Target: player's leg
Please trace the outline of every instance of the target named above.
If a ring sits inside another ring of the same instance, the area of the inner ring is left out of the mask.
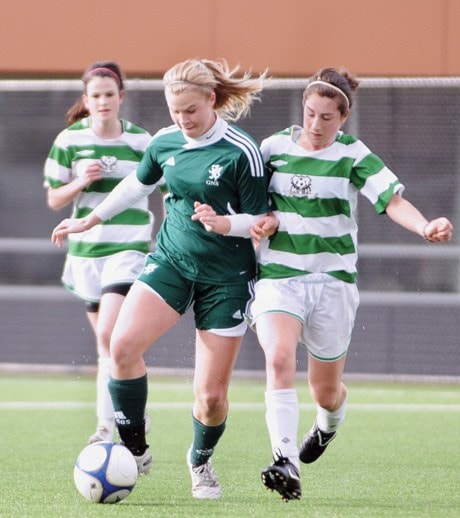
[[[90,442],[95,442],[99,440],[112,440],[115,426],[113,405],[108,386],[111,370],[110,345],[111,336],[122,304],[133,283],[142,269],[145,261],[145,255],[139,252],[129,250],[98,259],[96,263],[101,292],[96,329],[98,360],[97,389],[97,407],[98,425],[96,433],[90,437]]]
[[[296,364],[296,351],[301,330],[302,324],[300,320],[284,313],[264,313],[257,317],[256,329],[259,342],[265,354],[266,372],[267,381],[265,394],[266,412],[266,422],[269,433],[274,462],[262,471],[262,480],[265,486],[269,489],[278,491],[284,500],[297,499],[301,497],[301,487],[299,473],[299,455],[297,447],[297,437],[299,418],[299,406],[295,386]]]
[[[310,463],[318,459],[336,435],[336,431],[345,418],[347,391],[342,379],[348,347],[350,343],[352,331],[359,302],[359,297],[356,285],[336,280],[331,280],[327,282],[314,284],[311,291],[315,306],[309,316],[308,325],[304,328],[301,339],[303,343],[308,345],[309,354],[308,365],[308,379],[311,395],[317,406],[317,413],[316,420],[311,430],[303,439],[299,449],[300,461]]]
[[[196,353],[194,383],[194,390],[195,398],[192,415],[193,427],[193,440],[191,448],[187,453],[187,461],[192,479],[192,493],[195,498],[215,499],[221,497],[221,490],[220,485],[211,465],[211,457],[217,444],[225,429],[229,405],[228,400],[228,390],[233,369],[242,341],[243,336],[219,336],[210,331],[198,330],[196,334]]]
[[[343,356],[335,362],[324,362],[309,356],[308,378],[311,396],[317,405],[317,415],[313,427],[303,439],[300,448],[300,460],[305,463],[311,463],[318,459],[335,436],[338,428],[345,418],[346,409],[347,389],[342,381],[342,377],[346,358]]]
[[[140,473],[148,473],[152,460],[145,436],[145,422],[144,418],[147,399],[147,373],[143,355],[150,346],[179,320],[180,314],[164,301],[161,297],[142,282],[137,281],[132,286],[122,306],[112,334],[111,342],[112,374],[109,384],[109,389],[113,402],[116,422],[121,440],[130,450],[136,458]]]
[[[95,329],[97,345],[98,363],[96,385],[96,405],[97,425],[96,432],[89,439],[89,443],[101,441],[112,441],[115,427],[113,406],[110,394],[108,388],[111,370],[110,347],[110,338],[121,306],[125,297],[124,294],[108,292],[102,295],[95,325]],[[126,292],[130,288],[126,287]]]
[[[112,441],[115,427],[113,413],[113,407],[110,395],[108,391],[108,384],[110,377],[110,361],[109,342],[105,346],[100,341],[98,337],[99,303],[94,303],[86,302],[86,311],[87,317],[96,338],[97,363],[96,386],[96,409],[97,423],[95,433],[90,436],[88,440],[88,444],[101,441]]]
[[[64,268],[62,279],[65,286],[80,297],[85,303],[87,317],[96,339],[97,367],[96,392],[97,396],[96,412],[98,421],[96,431],[89,439],[89,443],[104,440],[112,440],[114,427],[112,403],[107,389],[107,385],[110,374],[109,341],[100,337],[98,330],[100,315],[100,303],[102,296],[102,273],[106,260],[105,258],[88,259],[71,256],[67,256]]]

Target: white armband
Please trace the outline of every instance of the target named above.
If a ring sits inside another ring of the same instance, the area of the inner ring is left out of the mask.
[[[252,215],[244,213],[240,214],[234,214],[225,216],[230,222],[231,227],[229,231],[224,235],[228,236],[250,238],[250,230],[253,225],[260,217],[264,216],[264,214],[258,215]]]
[[[142,184],[138,179],[135,171],[123,179],[103,201],[93,210],[94,214],[100,218],[103,221],[110,219],[130,207],[143,198],[149,195],[155,188],[157,184],[149,185]]]

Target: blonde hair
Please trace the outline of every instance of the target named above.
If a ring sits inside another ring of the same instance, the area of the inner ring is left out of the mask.
[[[215,93],[216,99],[214,107],[221,117],[225,119],[235,121],[248,114],[253,100],[259,99],[258,93],[262,90],[267,73],[266,71],[256,78],[252,78],[250,72],[245,72],[242,77],[235,77],[240,67],[231,69],[225,60],[214,61],[203,59],[189,59],[170,68],[163,76],[163,83],[166,91],[176,94],[195,89],[200,89],[205,94]]]

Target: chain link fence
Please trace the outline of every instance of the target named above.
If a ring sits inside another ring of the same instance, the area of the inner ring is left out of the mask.
[[[95,363],[94,347],[86,329],[83,306],[59,287],[64,253],[51,245],[49,239],[52,228],[69,213],[68,209],[54,213],[47,208],[43,186],[43,165],[53,140],[65,126],[64,117],[67,110],[81,94],[81,81],[0,80],[0,310],[3,346],[0,350],[0,362],[27,361],[32,347],[46,351],[33,361]],[[376,214],[364,197],[358,207],[360,253],[358,281],[362,299],[347,368],[355,372],[460,375],[460,241],[457,231],[451,244],[431,245],[395,225],[385,216]],[[442,215],[449,217],[456,227],[460,227],[460,78],[364,78],[357,92],[355,105],[343,131],[357,135],[395,172],[406,187],[405,196],[430,219]],[[250,116],[238,123],[259,142],[275,131],[302,122],[302,95],[306,81],[277,79],[262,92],[260,102],[255,102]],[[160,82],[153,80],[129,80],[122,116],[153,132],[171,123]],[[193,362],[193,349],[185,356],[171,341],[193,343],[193,330],[186,320],[178,332],[181,338],[165,338],[152,354],[152,362],[168,367],[187,366]],[[263,369],[263,361],[252,334],[246,339],[250,346],[240,355],[239,366],[243,369]],[[50,322],[57,317],[55,303],[62,299],[58,317],[70,327],[67,338],[69,355],[50,333]],[[151,204],[156,216],[156,230],[161,219],[159,198],[153,195]],[[18,329],[16,317],[22,315],[24,324]],[[304,353],[299,350],[299,362],[304,362]],[[36,347],[41,333],[43,345]]]

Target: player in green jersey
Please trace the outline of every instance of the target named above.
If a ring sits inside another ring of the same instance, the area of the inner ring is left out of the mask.
[[[45,164],[44,170],[48,204],[55,211],[73,203],[73,217],[79,217],[86,214],[108,195],[111,190],[135,169],[143,156],[151,137],[148,132],[118,117],[125,94],[123,75],[117,63],[104,61],[91,64],[84,73],[82,78],[84,89],[83,95],[67,112],[68,127],[59,134],[53,144]],[[97,429],[88,442],[112,440],[115,426],[113,405],[108,389],[110,373],[110,337],[122,303],[130,287],[142,269],[151,238],[152,226],[152,217],[145,199],[139,201],[134,210],[126,211],[108,224],[102,224],[69,238],[69,246],[62,279],[65,286],[85,302],[88,319],[96,336],[98,360],[97,387]]]
[[[261,89],[265,74],[253,79],[248,73],[238,78],[225,61],[187,60],[171,68],[163,77],[166,100],[174,124],[160,131],[154,136],[136,173],[127,178],[102,204],[82,220],[66,220],[56,227],[52,240],[59,244],[68,233],[87,229],[103,220],[108,220],[121,210],[150,193],[164,176],[169,192],[166,201],[167,215],[158,235],[156,252],[148,256],[144,270],[126,298],[112,336],[111,351],[113,365],[110,386],[120,438],[136,457],[140,473],[149,471],[152,458],[145,439],[143,418],[147,397],[147,377],[143,354],[152,344],[175,324],[189,307],[193,306],[196,328],[196,354],[194,384],[195,400],[192,413],[193,441],[186,458],[192,480],[193,497],[211,499],[220,497],[222,489],[211,465],[211,456],[225,428],[229,404],[227,394],[232,371],[247,325],[244,319],[256,272],[256,260],[250,232],[253,223],[268,210],[267,182],[260,150],[252,138],[227,120],[237,120],[249,110],[252,101]]]
[[[326,68],[311,77],[303,96],[303,127],[294,126],[273,135],[262,142],[261,149],[265,162],[272,172],[269,188],[272,201],[273,214],[261,219],[253,228],[253,237],[260,240],[260,278],[255,287],[255,298],[251,311],[259,341],[265,353],[267,377],[266,392],[266,419],[275,463],[262,470],[262,480],[267,488],[278,491],[284,500],[297,499],[301,497],[300,462],[310,463],[316,460],[334,437],[345,416],[347,389],[341,380],[359,299],[356,283],[357,224],[353,214],[359,193],[365,196],[373,205],[377,213],[385,213],[395,222],[430,241],[450,241],[453,227],[445,217],[429,221],[409,202],[402,197],[403,187],[393,173],[357,138],[342,133],[340,129],[350,112],[358,82],[348,71]],[[296,349],[299,341],[308,348],[308,381],[311,395],[317,406],[316,420],[310,432],[304,437],[299,450],[297,446],[299,407],[295,386],[296,364]]]

